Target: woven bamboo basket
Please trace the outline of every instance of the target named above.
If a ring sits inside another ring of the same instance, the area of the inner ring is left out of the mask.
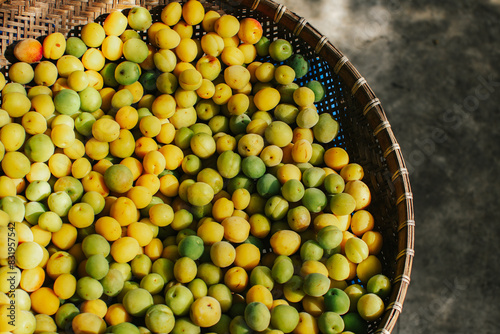
[[[375,219],[378,229],[384,236],[384,246],[380,257],[386,275],[391,278],[393,288],[382,319],[370,326],[369,332],[387,334],[392,332],[400,315],[410,281],[414,251],[414,226],[413,197],[409,180],[409,175],[402,153],[380,101],[365,80],[344,54],[302,17],[287,9],[284,5],[268,0],[201,0],[205,8],[233,15],[239,18],[252,17],[261,21],[265,34],[269,39],[284,38],[291,42],[295,52],[303,54],[310,62],[310,70],[306,76],[300,79],[299,83],[318,79],[326,85],[326,98],[317,105],[318,111],[332,113],[340,125],[340,133],[329,146],[339,146],[346,149],[352,160],[362,165],[365,172],[364,182],[368,185],[372,193],[372,202],[369,208]],[[14,0],[8,1],[0,0],[0,66],[6,71],[12,61],[12,43],[23,38],[35,38],[41,40],[44,36],[57,31],[69,36],[87,22],[103,20],[104,14],[141,5],[151,10],[154,20],[159,20],[159,13],[168,0]],[[195,36],[201,37],[201,30],[195,30]]]

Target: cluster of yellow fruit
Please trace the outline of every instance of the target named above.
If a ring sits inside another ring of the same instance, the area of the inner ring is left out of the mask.
[[[374,218],[367,209],[372,199],[361,165],[351,162],[345,149],[331,146],[340,126],[331,114],[318,112],[314,105],[325,97],[325,87],[312,79],[300,86],[296,79],[306,76],[309,64],[285,39],[268,40],[259,21],[205,10],[201,2],[190,0],[183,4],[173,2],[164,7],[157,23],[145,7],[110,13],[102,24],[86,23],[78,37],[52,33],[39,41],[22,40],[13,51],[19,61],[9,67],[7,80],[0,74],[1,104],[0,114],[0,331],[16,333],[198,333],[202,332],[239,334],[255,331],[271,334],[296,333],[367,333],[369,323],[380,318],[392,286],[377,256],[382,248],[382,234],[376,231]]]

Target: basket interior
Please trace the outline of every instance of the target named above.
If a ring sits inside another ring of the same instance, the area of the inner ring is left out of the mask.
[[[372,195],[372,203],[367,209],[373,214],[376,224],[376,229],[382,233],[384,238],[384,246],[379,258],[382,262],[385,274],[394,279],[397,269],[396,265],[399,245],[398,236],[398,210],[394,204],[396,200],[394,186],[391,180],[391,176],[379,142],[373,134],[373,130],[363,112],[363,107],[353,95],[343,80],[333,71],[333,66],[319,56],[311,46],[288,29],[279,24],[274,23],[273,19],[238,3],[233,2],[229,3],[221,1],[202,1],[207,9],[215,10],[221,13],[229,13],[240,19],[246,17],[252,17],[260,21],[264,29],[264,35],[270,39],[282,38],[291,42],[295,53],[301,53],[309,62],[310,68],[307,74],[296,81],[300,86],[311,80],[317,80],[323,83],[326,93],[324,100],[316,104],[319,112],[324,113],[331,113],[340,124],[339,134],[332,142],[325,145],[327,147],[340,146],[348,152],[352,162],[356,162],[363,166],[365,173],[364,181],[370,188]],[[97,17],[96,22],[103,21],[106,15],[97,15],[93,12],[87,18],[74,20],[70,28],[60,29],[56,26],[51,26],[43,31],[58,30],[68,34],[68,36],[77,34],[85,20],[94,20],[93,15]],[[3,43],[13,42],[9,38],[21,39],[27,37],[32,37],[24,34],[22,28],[15,33],[3,33],[8,26],[2,29]],[[153,21],[158,21],[162,6],[149,6],[153,15]],[[203,30],[197,25],[194,32],[194,38],[202,36]],[[381,324],[375,323],[369,327],[369,333],[374,333]],[[9,60],[11,50],[7,49],[5,55]],[[5,74],[8,69],[8,64],[1,69]],[[272,61],[269,57],[258,60],[262,61]],[[39,33],[39,39],[48,33]],[[48,27],[55,23],[45,22]],[[394,291],[391,300],[396,295]],[[106,5],[115,5],[110,3]]]

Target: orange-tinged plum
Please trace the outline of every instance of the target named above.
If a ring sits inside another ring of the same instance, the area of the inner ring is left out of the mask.
[[[262,26],[258,20],[251,18],[246,18],[240,21],[240,27],[238,32],[238,36],[243,43],[255,44],[261,39],[263,32]]]
[[[14,51],[14,55],[18,60],[22,62],[33,63],[40,61],[43,55],[42,48],[42,44],[35,39],[26,39],[21,41],[15,46]]]

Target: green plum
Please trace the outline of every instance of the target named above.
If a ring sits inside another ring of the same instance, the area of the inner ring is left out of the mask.
[[[325,89],[322,83],[316,80],[312,80],[306,83],[306,87],[310,88],[314,93],[315,97],[314,103],[320,102],[324,99],[325,95]]]
[[[250,302],[246,307],[244,313],[244,318],[247,325],[252,329],[259,332],[265,330],[269,326],[271,318],[271,314],[269,310],[266,305],[260,302]]]
[[[283,284],[289,281],[292,277],[294,273],[294,267],[292,262],[290,258],[283,255],[279,255],[275,260],[272,267],[271,272],[272,277],[278,284]]]
[[[344,330],[346,331],[350,331],[357,334],[367,334],[368,332],[368,323],[356,312],[350,312],[342,316],[343,321],[345,326]]]
[[[127,312],[133,316],[141,317],[145,315],[149,308],[154,305],[153,298],[147,290],[140,288],[136,288],[131,290],[130,290],[124,295],[122,303],[125,308]]]
[[[382,299],[387,297],[390,293],[391,289],[391,284],[390,279],[386,276],[382,274],[378,274],[376,275],[371,277],[368,281],[366,288],[369,293],[373,293],[377,295],[382,298]]]
[[[279,193],[281,185],[277,177],[269,173],[267,173],[257,180],[256,189],[259,195],[265,198],[269,198]]]
[[[314,240],[307,240],[301,245],[300,252],[301,259],[304,261],[310,260],[314,260],[318,261],[323,257],[324,251],[323,247],[316,241]]]
[[[90,256],[87,260],[85,267],[87,273],[93,278],[97,280],[103,279],[107,274],[109,270],[109,263],[106,259],[103,254],[97,254]]]
[[[92,234],[85,237],[82,242],[82,250],[84,254],[87,258],[95,254],[101,254],[106,257],[110,254],[110,245],[108,241],[104,237],[99,234]]]
[[[257,179],[264,175],[266,171],[266,166],[260,157],[256,156],[248,156],[243,159],[241,164],[242,170],[243,173],[250,178],[255,179]]]
[[[275,39],[269,46],[269,54],[271,58],[279,62],[284,61],[291,57],[293,53],[293,48],[290,42],[284,39]]]
[[[262,57],[265,57],[269,55],[269,47],[271,43],[271,42],[267,37],[263,36],[261,38],[255,45],[256,50],[258,55]]]
[[[288,212],[289,204],[282,196],[276,195],[268,199],[265,206],[265,212],[266,216],[270,218],[271,220],[276,221],[280,220],[286,217]]]
[[[86,300],[93,300],[97,299],[101,297],[103,293],[103,287],[99,281],[89,276],[86,276],[78,279],[76,287],[76,292],[81,299]]]
[[[332,141],[337,135],[339,130],[339,124],[333,117],[333,116],[328,113],[321,113],[319,116],[319,120],[313,128],[314,138],[320,143],[328,143]]]
[[[337,226],[332,225],[328,225],[319,230],[317,234],[316,239],[318,243],[324,250],[328,250],[336,248],[337,246],[341,244],[343,237],[343,233],[339,230]]]
[[[334,312],[340,315],[346,314],[350,308],[350,299],[347,293],[342,290],[338,288],[333,288],[328,290],[324,297],[325,308],[327,311]]]
[[[102,99],[100,94],[98,90],[93,87],[89,86],[83,90],[78,93],[80,98],[81,103],[80,107],[81,111],[85,112],[89,112],[91,113],[96,111],[100,108],[102,103]]]
[[[66,47],[65,52],[67,55],[71,55],[77,57],[75,58],[79,58],[82,57],[87,49],[87,47],[85,43],[80,38],[75,36],[70,36],[66,41]]]
[[[286,65],[290,66],[295,71],[296,77],[297,78],[301,78],[308,73],[309,69],[309,63],[305,57],[303,55],[299,54],[294,54],[286,61]]]
[[[306,294],[313,297],[319,297],[324,295],[328,290],[330,286],[330,279],[326,276],[320,273],[311,273],[304,277],[303,289]]]
[[[319,187],[323,184],[323,182],[326,176],[326,172],[321,168],[317,167],[307,168],[303,173],[302,178],[303,183],[306,188]]]
[[[147,311],[144,319],[146,323],[146,327],[153,333],[167,333],[171,332],[175,325],[175,318],[173,312],[167,305],[161,304],[151,306]]]
[[[47,203],[50,210],[56,213],[61,217],[66,217],[72,205],[72,201],[70,196],[67,192],[63,191],[58,191],[49,195],[47,199]]]
[[[92,134],[92,125],[95,123],[96,119],[93,114],[92,114],[88,112],[82,112],[76,117],[75,122],[75,128],[78,133],[86,137],[90,137]]]
[[[39,180],[35,180],[29,184],[25,190],[25,194],[27,199],[31,201],[36,201],[36,202],[45,200],[49,196],[52,191],[52,189],[50,185],[47,181]]]
[[[132,84],[138,80],[140,76],[140,70],[137,64],[133,62],[129,61],[123,61],[119,63],[115,69],[115,80],[121,85],[128,85]]]
[[[140,287],[145,289],[153,295],[159,294],[163,289],[165,284],[165,283],[161,275],[156,273],[149,273],[141,279],[140,286]]]
[[[191,235],[186,237],[179,242],[178,247],[178,251],[181,257],[187,256],[194,260],[198,260],[201,256],[203,254],[204,248],[203,240],[199,237],[195,235]]]
[[[57,232],[62,226],[62,219],[56,214],[51,212],[50,219],[45,219],[40,222],[40,217],[47,212],[47,207],[43,203],[39,202],[30,202],[25,204],[25,217],[26,221],[32,225],[36,225],[38,223],[42,229],[53,232]]]
[[[240,172],[241,168],[241,160],[242,160],[240,155],[232,151],[225,151],[221,154],[220,154],[217,160],[217,168],[220,174],[225,178],[231,179],[235,177]]]
[[[326,207],[327,203],[327,198],[323,191],[317,188],[307,188],[304,193],[302,200],[302,204],[312,213],[317,213],[321,211]]]
[[[171,332],[173,334],[198,334],[201,332],[201,328],[193,323],[189,317],[179,317],[181,318],[176,318],[174,327]]]
[[[48,161],[55,151],[55,147],[49,135],[43,134],[35,134],[26,141],[24,147],[24,153],[31,161],[36,162],[44,162]]]
[[[9,217],[11,222],[21,222],[24,220],[25,212],[25,208],[24,204],[20,198],[16,196],[6,196],[0,200],[0,210],[1,210],[7,213]]]
[[[273,308],[271,312],[271,320],[270,322],[272,327],[280,330],[284,333],[289,333],[293,331],[297,326],[299,322],[299,314],[297,310],[293,306],[287,305],[281,304],[283,305],[278,305]]]
[[[103,79],[104,84],[107,86],[115,88],[119,86],[119,84],[116,79],[115,76],[115,72],[118,65],[117,63],[109,62],[111,63],[106,63],[99,73],[100,73]]]
[[[253,331],[246,322],[244,316],[240,315],[237,316],[232,319],[231,323],[230,321],[229,332],[232,334],[249,334],[253,333]]]
[[[194,301],[194,297],[190,289],[183,285],[177,284],[167,289],[165,295],[165,302],[167,306],[169,306],[175,316],[185,316],[189,314],[190,307]]]
[[[296,179],[288,179],[283,185],[281,189],[281,193],[284,198],[288,201],[293,203],[296,202],[300,201],[303,197],[305,192],[305,189],[303,183]]]
[[[143,31],[147,29],[151,26],[152,22],[152,18],[151,14],[147,8],[143,7],[137,6],[132,8],[129,12],[127,17],[128,19],[129,26],[133,29],[137,31]]]
[[[123,288],[125,279],[121,271],[117,269],[110,268],[105,276],[100,281],[103,288],[103,293],[108,296],[113,297],[118,295]]]
[[[353,196],[347,193],[337,193],[330,196],[329,206],[332,213],[338,216],[343,216],[351,214],[355,210],[356,206],[356,201]]]
[[[54,98],[54,103],[56,111],[62,114],[71,116],[79,112],[81,103],[79,94],[75,91],[70,89],[63,89],[56,94]]]
[[[272,290],[274,286],[274,280],[272,275],[272,271],[269,267],[263,266],[255,266],[257,267],[253,268],[250,274],[249,279],[249,283],[251,286],[256,285],[260,285],[264,286],[270,290]]]
[[[110,333],[117,334],[140,334],[140,332],[137,326],[129,322],[124,322],[117,324],[108,328],[108,332]]]
[[[334,312],[323,312],[318,319],[318,327],[322,333],[327,334],[335,334],[342,333],[344,329],[344,321],[340,315]]]
[[[74,317],[80,313],[80,310],[73,303],[69,303],[67,302],[60,306],[56,313],[54,318],[56,323],[58,327],[64,329],[69,327],[67,326],[71,326],[71,322]]]
[[[171,260],[163,258],[159,258],[154,261],[152,266],[151,268],[151,272],[155,273],[160,274],[160,275],[165,283],[170,282],[173,278],[174,280],[174,262]]]
[[[343,192],[345,187],[345,182],[343,178],[338,174],[333,173],[326,176],[323,183],[327,194],[338,194]]]

